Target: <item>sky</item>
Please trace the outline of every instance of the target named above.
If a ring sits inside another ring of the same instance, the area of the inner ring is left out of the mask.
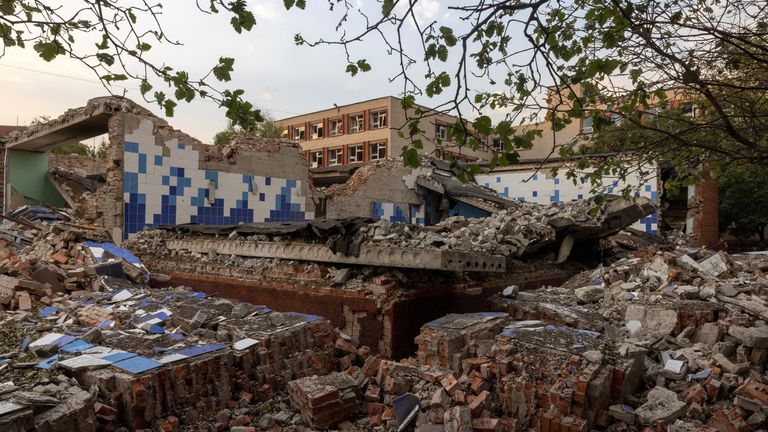
[[[401,82],[390,83],[389,78],[395,75],[399,67],[397,58],[388,55],[382,45],[374,39],[357,47],[354,56],[365,57],[373,67],[373,71],[353,77],[344,72],[346,56],[341,48],[295,46],[294,35],[299,31],[309,39],[333,36],[336,20],[326,1],[309,1],[305,11],[285,11],[282,0],[261,0],[249,2],[258,24],[250,31],[239,35],[233,31],[226,16],[206,15],[191,6],[194,2],[164,1],[163,29],[174,39],[183,42],[182,46],[154,46],[151,58],[188,71],[193,76],[204,73],[223,56],[236,58],[233,80],[227,87],[245,89],[246,98],[257,106],[269,111],[278,119],[303,113],[387,95],[397,96],[403,87]],[[72,60],[59,57],[51,62],[45,62],[31,49],[9,49],[0,60],[0,125],[27,125],[34,117],[44,115],[56,117],[67,109],[85,105],[87,99],[108,94],[90,70]],[[225,112],[211,102],[196,100],[190,104],[180,103],[173,118],[168,119],[171,125],[192,135],[204,142],[211,142],[214,134],[226,126]],[[417,11],[420,19],[452,19],[444,4],[437,0],[422,0]],[[113,91],[127,96],[162,115],[157,106],[144,103],[138,90],[138,82],[127,81],[124,87],[113,86]],[[368,0],[356,0],[359,7],[380,7],[379,3]],[[430,105],[436,102],[425,99],[418,102]]]

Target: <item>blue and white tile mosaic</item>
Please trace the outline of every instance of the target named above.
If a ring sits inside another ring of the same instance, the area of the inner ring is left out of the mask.
[[[392,222],[409,223],[411,222],[411,218],[408,204],[385,202],[371,202],[371,218],[376,219],[384,219]]]
[[[475,177],[478,183],[496,191],[501,195],[539,204],[548,205],[592,196],[589,183],[578,181],[576,185],[562,173],[554,177],[549,172],[530,170],[496,173],[489,175],[480,175]],[[603,176],[603,193],[619,193],[625,186],[630,185],[638,190],[635,196],[642,196],[658,203],[658,182],[656,177],[643,180],[636,174],[632,174],[623,182],[612,176]],[[654,213],[636,222],[632,227],[642,230],[650,234],[658,234],[658,215]]]
[[[192,145],[173,139],[164,144],[170,151],[169,156],[163,156],[163,146],[156,145],[151,122],[143,121],[138,129],[125,136],[124,145],[124,238],[130,238],[145,228],[156,225],[193,223],[210,224],[236,224],[240,222],[271,222],[300,221],[314,218],[314,214],[306,210],[307,197],[302,196],[302,181],[201,169],[198,150]]]

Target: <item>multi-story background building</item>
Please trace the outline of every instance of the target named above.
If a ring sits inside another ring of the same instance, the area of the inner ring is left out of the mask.
[[[284,136],[299,143],[305,151],[305,155],[313,168],[338,166],[400,157],[402,147],[411,144],[406,130],[407,120],[406,111],[401,105],[401,99],[395,97],[387,96],[278,120],[276,124],[283,129]],[[485,141],[481,149],[474,151],[465,147],[459,148],[451,145],[441,146],[441,142],[448,144],[448,128],[457,121],[456,117],[438,112],[424,107],[419,107],[424,113],[419,126],[425,132],[418,137],[423,140],[424,148],[420,152],[442,158],[453,157],[463,162],[489,160],[493,153]],[[400,130],[406,137],[399,137]]]

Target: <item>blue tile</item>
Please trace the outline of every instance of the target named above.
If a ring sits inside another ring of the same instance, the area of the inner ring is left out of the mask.
[[[55,364],[59,362],[60,356],[61,355],[57,354],[53,356],[43,360],[39,362],[36,366],[38,368],[44,369],[48,369],[52,368]]]
[[[178,144],[178,149],[184,150],[185,148],[185,144],[181,143]]]
[[[267,185],[271,185],[272,179],[271,177],[265,177],[265,184]]]
[[[93,345],[86,342],[82,340],[77,340],[62,347],[62,351],[70,353],[76,353],[93,347]]]
[[[560,178],[555,178],[554,180],[554,184],[559,185],[560,183]]]
[[[121,361],[138,356],[138,354],[130,352],[120,352],[112,354],[102,357],[102,359],[113,363]]]
[[[157,166],[162,166],[163,164],[163,156],[161,155],[155,155],[154,158],[154,164]]]
[[[176,167],[170,167],[170,176],[177,176],[178,170],[178,168]]]
[[[147,174],[147,155],[143,153],[139,153],[138,157],[139,173]]]
[[[645,186],[645,190],[646,192],[650,192],[652,190],[652,186],[648,184],[646,185]]]
[[[138,153],[139,149],[139,145],[137,142],[133,142],[125,141],[124,144],[124,148],[125,152],[136,153]]]
[[[538,195],[538,191],[533,191],[532,194],[533,197],[537,197]]]
[[[113,366],[117,367],[128,372],[136,374],[140,373],[162,366],[162,364],[151,359],[141,356],[137,356],[119,362],[113,363]]]

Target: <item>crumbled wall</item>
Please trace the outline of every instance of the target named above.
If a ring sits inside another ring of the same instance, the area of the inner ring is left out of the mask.
[[[48,153],[48,161],[49,171],[58,168],[84,177],[94,175],[105,174],[110,165],[110,161],[96,157],[74,154],[62,154]]]
[[[171,128],[162,119],[128,114],[125,119],[123,147],[124,159],[124,182],[123,193],[125,238],[127,238],[151,225],[192,223],[215,224],[236,224],[242,222],[270,222],[300,221],[314,218],[307,165],[297,145],[287,141],[277,140],[263,140],[241,141],[224,148],[209,146]]]
[[[540,167],[537,163],[532,166],[514,171],[499,172],[476,176],[477,183],[493,189],[503,196],[533,203],[547,205],[581,199],[587,199],[595,195],[591,192],[589,183],[582,183],[574,184],[572,180],[567,178],[561,168],[557,176],[551,176],[550,167]],[[636,172],[632,172],[624,182],[617,177],[603,176],[603,188],[602,193],[620,193],[622,189],[628,185],[639,189],[639,196],[651,199],[655,203],[659,203],[659,182],[656,174],[648,179],[641,178]],[[658,211],[650,215],[642,218],[636,223],[632,227],[646,232],[650,234],[658,234]]]
[[[328,203],[327,217],[332,218],[355,217],[370,217],[378,219],[385,219],[395,222],[417,222],[419,217],[423,224],[424,212],[423,200],[417,193],[415,187],[409,187],[403,178],[412,175],[412,168],[404,167],[401,161],[385,161],[359,168],[345,184],[331,187],[327,190]]]

